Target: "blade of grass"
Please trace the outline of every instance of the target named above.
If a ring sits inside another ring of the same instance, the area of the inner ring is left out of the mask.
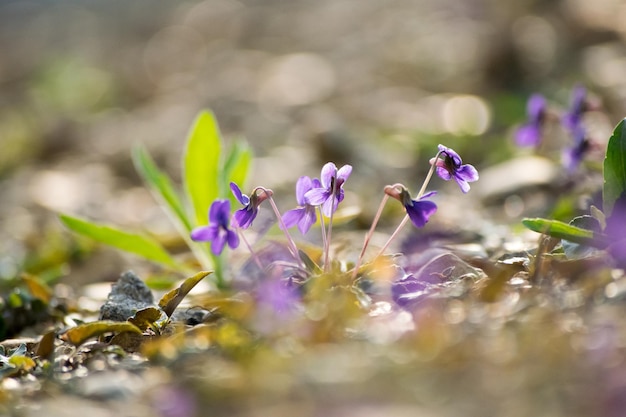
[[[146,236],[122,231],[109,226],[92,223],[69,215],[60,214],[59,217],[62,223],[71,230],[75,232],[91,238],[97,241],[140,256],[146,259],[160,263],[173,268],[180,269],[181,267],[165,250],[158,242]]]
[[[604,173],[603,198],[603,210],[606,217],[609,217],[616,201],[622,194],[626,192],[626,118],[616,126],[608,143],[603,167]]]
[[[181,223],[176,226],[182,226],[182,229],[186,235],[191,231],[192,227],[184,206],[169,177],[159,169],[145,148],[139,144],[132,150],[132,160],[137,171],[160,203],[161,203],[168,215],[173,218],[175,223]]]

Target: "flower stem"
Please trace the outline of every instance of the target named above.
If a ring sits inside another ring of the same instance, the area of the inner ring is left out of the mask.
[[[322,245],[325,249],[326,245],[326,242],[327,238],[326,233],[324,216],[322,210],[322,205],[318,206],[318,210],[320,215],[320,222],[322,238]]]
[[[329,255],[330,245],[332,234],[332,225],[334,210],[334,206],[336,195],[336,191],[337,187],[336,182],[336,178],[332,181],[331,202],[331,209],[330,213],[328,229],[326,243],[324,251],[324,271],[326,274],[329,270],[330,265],[329,264]]]
[[[245,236],[242,229],[238,228],[237,227],[237,232],[238,232],[241,239],[243,241],[250,253],[255,262],[261,271],[264,269],[262,264],[256,253],[251,246]]]
[[[434,163],[431,164],[431,166],[416,198],[418,200],[423,196],[429,183],[436,168],[436,162],[440,155],[441,155],[442,151],[439,151],[434,158]],[[393,233],[378,253],[374,259],[376,259],[382,255],[392,242],[397,236],[409,220],[409,216],[407,214]]]
[[[283,221],[282,217],[272,197],[272,193],[263,187],[259,187],[266,195],[273,209],[280,227],[283,231],[287,240],[290,252],[291,252],[295,259],[301,262],[296,244],[295,243]]]
[[[382,214],[384,208],[390,195],[384,194],[374,219],[368,232],[364,239],[364,243],[356,264],[354,268],[353,277],[351,278],[355,279],[357,275],[362,262],[363,257],[368,246],[376,226]]]

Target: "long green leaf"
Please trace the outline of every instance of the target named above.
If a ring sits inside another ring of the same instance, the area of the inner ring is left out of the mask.
[[[183,160],[183,175],[186,193],[194,208],[195,220],[198,225],[208,224],[208,209],[213,200],[218,197],[219,189],[219,165],[221,149],[221,138],[218,126],[213,113],[204,110],[197,117],[188,135],[186,148]]]
[[[181,231],[187,234],[191,231],[192,226],[185,210],[184,206],[169,177],[159,169],[147,151],[143,146],[139,145],[134,148],[132,152],[132,158],[136,169],[157,199],[162,203],[164,208],[169,215],[184,229]]]
[[[237,206],[239,203],[230,191],[229,186],[230,182],[235,182],[240,188],[245,189],[248,174],[252,159],[252,152],[249,146],[243,142],[237,142],[230,150],[222,171],[220,182],[224,189],[221,191],[222,195],[220,196],[230,198],[233,205]]]
[[[559,221],[540,218],[526,218],[522,220],[522,224],[529,229],[539,233],[545,234],[557,238],[564,239],[571,242],[598,248],[605,248],[609,243],[606,236],[578,227]]]
[[[142,257],[171,267],[178,268],[179,266],[163,248],[159,243],[148,237],[119,230],[109,226],[96,224],[71,216],[60,214],[60,219],[65,226],[75,232],[91,238],[97,241],[140,256]]]
[[[619,122],[608,142],[604,165],[603,207],[604,214],[608,217],[611,213],[615,202],[622,193],[626,192],[626,119]]]

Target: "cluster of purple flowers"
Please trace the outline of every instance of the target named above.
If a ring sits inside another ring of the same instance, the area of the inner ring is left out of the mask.
[[[282,216],[276,211],[281,227],[287,229],[296,226],[302,234],[306,234],[317,221],[316,209],[319,209],[322,215],[330,218],[344,199],[345,192],[343,186],[352,172],[352,166],[345,165],[338,169],[334,163],[329,162],[322,167],[320,179],[301,176],[296,183],[296,199],[298,206],[286,212]],[[219,199],[213,202],[209,210],[209,224],[195,228],[191,233],[191,239],[195,241],[211,242],[211,250],[216,255],[220,255],[227,244],[231,249],[237,248],[240,242],[238,231],[249,228],[257,216],[260,204],[264,201],[272,198],[272,191],[261,187],[255,188],[249,196],[243,193],[235,183],[230,183],[232,195],[244,206],[230,215],[230,202],[226,199]],[[462,163],[461,157],[451,148],[439,144],[437,156],[431,159],[431,171],[435,169],[439,177],[447,181],[453,179],[457,182],[464,194],[470,190],[469,182],[478,180],[478,173],[472,165]],[[385,187],[385,193],[402,203],[411,222],[418,228],[424,227],[428,220],[437,210],[437,205],[428,199],[437,193],[433,192],[421,193],[415,199],[411,198],[409,191],[401,184]],[[423,187],[424,189],[430,178],[430,173]]]
[[[584,125],[583,118],[584,113],[589,110],[586,88],[578,85],[573,91],[569,109],[560,117],[560,124],[569,135],[572,141],[563,151],[562,156],[563,165],[570,173],[576,170],[590,146],[587,132]],[[532,94],[527,103],[527,122],[520,126],[515,133],[516,144],[521,147],[537,147],[542,143],[544,129],[549,117],[549,111],[546,99],[541,94]]]

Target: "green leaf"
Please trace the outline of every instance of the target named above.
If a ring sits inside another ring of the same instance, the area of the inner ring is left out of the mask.
[[[185,208],[169,177],[158,168],[149,154],[143,146],[136,146],[132,152],[132,157],[135,168],[159,202],[161,202],[166,211],[183,230],[181,232],[186,235],[191,231],[192,225],[185,210]]]
[[[96,224],[71,216],[60,214],[59,217],[63,224],[71,230],[75,232],[91,238],[97,241],[140,256],[146,259],[153,261],[175,268],[179,268],[179,266],[163,248],[159,243],[148,237],[119,230],[109,226]]]
[[[545,234],[553,237],[584,245],[600,248],[605,248],[609,243],[608,239],[604,235],[556,220],[551,220],[539,218],[526,218],[522,220],[522,224],[529,229],[539,233]]]
[[[241,188],[245,187],[246,181],[251,164],[252,158],[252,152],[248,145],[244,142],[237,142],[231,148],[223,168],[220,183],[224,186],[221,196],[228,196],[233,204],[239,204],[235,197],[230,193],[229,183],[234,182]]]
[[[213,113],[204,110],[197,117],[188,135],[186,148],[183,160],[183,174],[185,190],[194,210],[196,224],[203,225],[208,224],[208,209],[211,203],[219,196],[219,165],[221,149],[221,136]]]
[[[169,317],[184,298],[198,282],[208,275],[212,273],[212,271],[202,271],[186,279],[179,287],[168,292],[159,300],[159,306],[167,315]]]
[[[568,259],[582,259],[594,254],[597,250],[592,247],[586,245],[573,242],[563,239],[561,243],[564,251]],[[598,220],[589,215],[585,215],[576,217],[570,221],[569,225],[573,226],[596,233],[601,233],[601,226]]]
[[[619,196],[626,191],[626,118],[616,126],[608,143],[604,164],[603,208],[604,214],[608,217],[611,213],[614,205]]]
[[[90,338],[107,333],[114,333],[129,332],[141,334],[141,330],[134,325],[128,322],[102,321],[98,321],[80,325],[67,330],[60,338],[76,346],[80,345]]]

